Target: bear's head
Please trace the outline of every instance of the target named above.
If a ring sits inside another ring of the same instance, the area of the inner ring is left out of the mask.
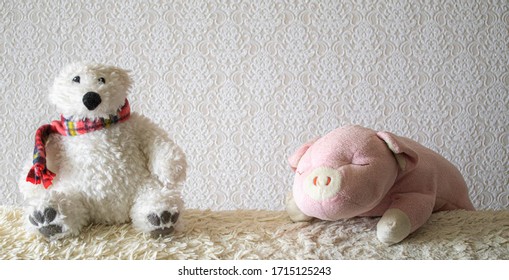
[[[117,113],[117,110],[124,105],[127,95],[132,83],[127,71],[113,66],[108,66],[99,64],[77,63],[67,65],[56,78],[52,87],[50,90],[49,99],[59,110],[65,118],[84,119],[106,118]]]

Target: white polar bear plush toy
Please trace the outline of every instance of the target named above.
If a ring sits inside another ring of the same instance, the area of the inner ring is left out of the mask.
[[[180,225],[179,215],[184,207],[179,188],[185,178],[187,165],[184,153],[169,137],[166,133],[144,116],[135,113],[131,114],[127,95],[131,87],[131,79],[126,71],[116,67],[97,64],[74,63],[66,67],[55,80],[50,92],[50,100],[61,112],[61,119],[40,127],[36,133],[33,161],[24,168],[19,187],[26,201],[25,221],[29,230],[40,233],[51,240],[78,234],[85,225],[92,223],[117,224],[131,221],[136,229],[156,237],[168,235]]]

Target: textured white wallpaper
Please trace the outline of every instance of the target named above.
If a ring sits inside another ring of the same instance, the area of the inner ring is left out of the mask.
[[[411,137],[441,153],[459,167],[469,186],[474,205],[481,209],[509,209],[509,30],[509,5],[507,0],[495,1],[274,1],[112,1],[32,1],[0,0],[0,195],[0,204],[17,205],[22,203],[16,184],[21,163],[31,157],[34,133],[38,126],[60,116],[46,100],[47,89],[62,66],[73,61],[85,60],[113,64],[132,70],[135,84],[130,98],[133,110],[140,112],[159,122],[186,151],[190,165],[189,176],[183,190],[187,207],[219,209],[283,209],[284,194],[291,188],[293,176],[286,162],[287,156],[303,142],[341,125],[354,123]]]

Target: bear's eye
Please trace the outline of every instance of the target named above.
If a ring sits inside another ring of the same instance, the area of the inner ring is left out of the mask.
[[[102,77],[101,76],[98,80],[99,83],[104,84],[105,84],[105,79]]]
[[[76,76],[71,80],[76,83],[80,83],[80,76]]]

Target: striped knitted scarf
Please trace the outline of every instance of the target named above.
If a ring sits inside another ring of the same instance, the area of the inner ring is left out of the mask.
[[[130,117],[130,107],[126,98],[124,105],[118,110],[117,115],[112,115],[108,118],[99,118],[91,120],[87,119],[78,121],[71,121],[62,116],[60,121],[55,120],[48,124],[41,126],[37,131],[35,137],[35,147],[33,157],[33,165],[28,174],[26,180],[34,184],[42,184],[47,189],[51,184],[56,174],[49,170],[46,165],[46,153],[45,146],[50,134],[55,133],[65,136],[75,136],[107,128],[111,125],[125,121]]]

